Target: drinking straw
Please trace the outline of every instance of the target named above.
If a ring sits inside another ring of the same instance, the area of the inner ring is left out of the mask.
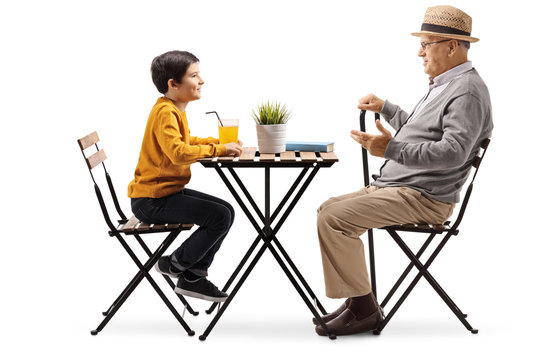
[[[215,113],[218,119],[218,120],[222,127],[224,126],[217,112],[215,111],[210,111],[205,113],[208,114]]]

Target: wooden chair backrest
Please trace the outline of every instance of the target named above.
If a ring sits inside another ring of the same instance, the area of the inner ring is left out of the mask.
[[[107,159],[106,155],[103,149],[100,150],[97,146],[97,142],[99,142],[99,137],[96,131],[82,138],[77,140],[78,143],[85,158],[89,170],[91,170],[101,163]],[[89,156],[84,155],[84,150],[94,145],[96,146],[97,152]]]
[[[104,162],[107,158],[103,149],[99,149],[97,144],[100,140],[98,135],[95,131],[77,140],[80,148],[89,170],[91,177],[93,181],[96,194],[105,219],[105,220],[113,232],[115,228],[111,220],[101,191],[92,172],[93,169],[100,164],[102,164],[108,188],[116,210],[122,221],[127,222],[127,218],[124,214],[121,208],[110,176],[105,166]],[[86,157],[85,150],[95,145],[96,152],[89,156]]]
[[[128,234],[167,231],[171,231],[176,229],[187,230],[191,228],[194,224],[147,224],[140,222],[134,215],[129,219],[125,216],[121,209],[111,178],[103,162],[107,159],[104,150],[99,148],[97,144],[100,140],[96,131],[90,134],[77,140],[82,153],[87,165],[94,184],[95,191],[103,214],[106,222],[110,229],[112,234],[117,234],[121,232]],[[104,198],[91,170],[100,164],[103,165],[106,181],[116,210],[121,219],[118,226],[114,225],[110,218]],[[97,151],[90,156],[86,156],[85,150],[95,145]]]

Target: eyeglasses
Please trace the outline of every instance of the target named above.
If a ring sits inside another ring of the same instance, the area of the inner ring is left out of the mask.
[[[453,40],[451,39],[447,39],[443,40],[430,42],[422,42],[420,43],[422,50],[426,50],[428,47],[430,45],[445,42]]]

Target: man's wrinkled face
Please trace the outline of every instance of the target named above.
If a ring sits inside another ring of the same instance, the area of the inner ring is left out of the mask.
[[[431,79],[443,73],[449,69],[450,60],[449,53],[450,55],[449,43],[450,39],[434,36],[423,35],[420,37],[421,45],[417,55],[423,59],[424,72],[429,75]]]

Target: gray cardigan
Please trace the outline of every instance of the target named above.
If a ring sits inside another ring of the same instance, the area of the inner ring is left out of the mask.
[[[403,186],[416,189],[429,198],[448,203],[459,203],[459,193],[468,176],[473,161],[483,140],[490,137],[493,128],[490,99],[488,89],[474,67],[455,79],[409,123],[406,123],[410,115],[396,105],[386,101],[380,113],[397,132],[389,143],[385,153],[386,163],[381,167],[380,176],[371,184],[380,187]]]

